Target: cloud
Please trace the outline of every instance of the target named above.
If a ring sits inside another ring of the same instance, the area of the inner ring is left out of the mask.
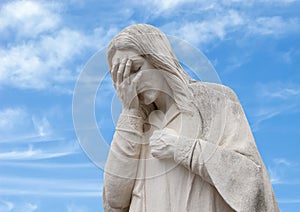
[[[12,129],[18,127],[16,126],[20,125],[20,121],[22,123],[27,122],[25,121],[28,116],[24,109],[20,108],[6,108],[2,110],[0,110],[0,132],[4,132]]]
[[[271,84],[263,86],[261,84],[260,89],[261,95],[266,98],[272,99],[275,100],[285,100],[297,98],[300,99],[300,86],[296,84],[286,83],[271,83]]]
[[[72,203],[72,204],[66,206],[68,207],[66,207],[68,212],[87,212],[90,210],[85,206],[83,206]]]
[[[279,165],[283,164],[282,165],[288,166],[292,166],[296,165],[292,162],[284,158],[277,158],[273,160],[275,164]]]
[[[35,40],[30,40],[25,43],[15,45],[6,49],[0,49],[0,62],[2,65],[0,68],[0,81],[2,85],[7,85],[20,88],[44,89],[46,88],[58,86],[75,80],[75,71],[67,67],[72,60],[88,47],[92,47],[89,37],[74,30],[66,29],[61,29],[53,34],[43,36],[39,39]]]
[[[0,211],[3,212],[16,211],[29,212],[33,212],[37,210],[38,209],[38,205],[30,202],[21,203],[17,203],[9,201],[1,201],[0,199]]]
[[[250,15],[243,13],[242,14],[235,10],[226,10],[223,8],[216,14],[214,16],[208,15],[201,21],[186,21],[180,24],[176,22],[166,24],[161,27],[167,34],[173,35],[179,37],[192,43],[198,45],[204,44],[208,44],[215,41],[221,41],[228,38],[228,34],[233,33],[231,32],[240,33],[242,37],[248,36],[252,37],[255,36],[272,36],[276,37],[285,35],[293,32],[297,32],[300,28],[300,20],[297,18],[287,18],[285,19],[279,16],[263,17],[254,18]]]
[[[50,122],[49,121],[47,116],[38,114],[33,114],[25,108],[19,107],[10,107],[4,108],[0,111],[0,135],[1,133],[0,143],[11,143],[15,142],[22,143],[26,143],[46,141],[61,141],[65,139],[59,135],[54,133]]]
[[[268,171],[270,178],[272,184],[274,185],[281,184],[285,184],[296,185],[300,184],[299,180],[294,178],[294,176],[298,176],[297,174],[299,167],[298,169],[298,164],[285,158],[274,158],[272,162],[268,167]],[[287,174],[288,172],[288,176]]]
[[[249,34],[262,35],[266,36],[267,35],[271,35],[278,36],[292,32],[296,32],[300,29],[300,25],[299,19],[295,18],[291,18],[285,19],[279,16],[272,16],[270,17],[260,17],[256,19],[252,22],[253,21],[248,21],[248,25],[247,30]]]
[[[200,21],[187,22],[180,25],[176,22],[162,26],[162,29],[168,34],[179,37],[185,40],[194,44],[199,44],[208,43],[215,40],[223,40],[229,32],[237,27],[241,26],[244,22],[243,18],[236,10],[230,10],[224,14],[219,14],[211,18]]]
[[[297,84],[289,82],[272,82],[268,83],[259,83],[255,85],[256,97],[259,103],[254,106],[251,110],[252,110],[251,114],[253,114],[251,118],[253,119],[253,123],[251,124],[251,128],[255,131],[259,131],[259,125],[263,122],[279,115],[286,114],[296,114],[300,112],[299,106],[300,100],[300,86]]]
[[[60,21],[60,16],[55,12],[60,9],[60,5],[56,3],[52,2],[48,2],[28,1],[12,1],[3,5],[0,10],[0,29],[1,35],[7,31],[11,31],[9,34],[16,34],[17,37],[34,37],[42,32],[46,32],[50,30],[56,29]]]
[[[193,44],[203,46],[203,44],[211,44],[217,41],[221,41],[225,39],[230,39],[230,33],[238,34],[240,38],[251,39],[258,36],[263,37],[275,37],[284,36],[290,33],[298,32],[300,28],[300,19],[297,17],[291,17],[272,15],[272,13],[268,16],[256,12],[268,7],[271,4],[275,5],[280,8],[284,8],[290,5],[296,1],[290,0],[283,1],[275,0],[245,1],[236,0],[224,1],[198,1],[192,0],[184,1],[180,0],[163,2],[154,0],[143,2],[144,5],[147,5],[147,13],[152,14],[147,18],[152,21],[156,21],[162,19],[162,23],[168,23],[160,27],[168,34],[180,37]],[[238,10],[234,8],[239,8]]]
[[[97,198],[101,197],[102,191],[102,183],[97,179],[53,179],[49,180],[49,178],[37,178],[15,177],[5,177],[1,176],[0,179],[0,196],[20,196],[29,195],[48,196],[63,197],[67,196],[72,197],[97,197]],[[35,187],[37,189],[31,189]]]
[[[25,204],[22,209],[22,211],[27,212],[33,212],[37,210],[38,209],[38,205],[37,204],[29,203],[25,203]]]
[[[13,1],[2,6],[0,15],[3,19],[0,29],[2,34],[6,34],[9,39],[0,46],[0,84],[3,86],[9,86],[24,89],[38,89],[36,90],[51,89],[59,92],[72,93],[67,87],[69,83],[74,83],[78,73],[78,67],[82,67],[83,63],[88,59],[86,54],[90,51],[94,51],[105,45],[110,38],[117,32],[115,27],[107,28],[97,27],[90,31],[83,32],[79,30],[68,28],[65,24],[60,13],[60,5],[52,3],[31,1]],[[18,34],[18,38],[14,38],[14,34]],[[8,23],[12,18],[12,24]]]
[[[259,107],[261,108],[257,108],[255,112],[252,114],[256,114],[253,117],[254,121],[251,125],[251,127],[254,132],[259,130],[259,125],[263,122],[272,118],[280,114],[288,108],[282,108],[276,107],[278,108],[270,107]]]
[[[242,7],[246,8],[254,6],[259,6],[263,4],[271,4],[284,5],[291,4],[295,2],[297,2],[297,0],[251,0],[247,1],[239,0],[214,0],[210,1],[196,0],[167,0],[163,1],[155,0],[147,0],[143,2],[143,4],[151,8],[153,13],[157,15],[159,15],[158,14],[163,16],[166,15],[162,13],[169,13],[172,12],[174,17],[174,13],[177,12],[179,7],[182,7],[187,5],[191,5],[195,6],[198,10],[215,10],[220,8],[221,7],[228,9],[227,7],[230,7],[238,5]]]
[[[8,201],[4,201],[0,200],[0,211],[6,212],[7,210],[7,212],[12,210],[14,208],[14,204],[13,203]]]
[[[293,199],[284,199],[278,198],[278,203],[284,203],[288,204],[295,203],[300,203],[300,199],[295,198]]]
[[[183,4],[186,4],[196,2],[196,0],[166,0],[162,1],[158,0],[148,0],[143,2],[144,5],[149,7],[149,6],[155,9],[153,12],[157,15],[161,14],[162,12],[166,12],[169,10],[171,10]]]
[[[16,167],[21,168],[40,169],[47,169],[45,170],[52,169],[74,169],[91,168],[95,168],[95,165],[91,163],[74,163],[76,162],[68,163],[48,163],[36,162],[28,161],[18,162],[14,161],[12,162],[2,161],[0,165],[2,167]]]
[[[61,150],[61,149],[58,151],[49,151],[41,149],[33,149],[31,145],[28,150],[22,151],[14,151],[0,152],[0,159],[3,160],[33,160],[48,159],[66,156],[69,155],[75,154],[76,152],[75,150],[71,149],[64,151]]]
[[[50,135],[52,132],[51,126],[47,118],[45,117],[44,117],[41,119],[40,119],[37,117],[32,117],[33,124],[35,128],[38,133],[39,136],[44,137],[42,136]]]

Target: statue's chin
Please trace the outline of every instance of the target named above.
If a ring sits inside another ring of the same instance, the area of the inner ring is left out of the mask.
[[[143,99],[141,100],[143,104],[148,105],[149,105],[154,102],[152,99],[145,98],[141,98]]]
[[[139,95],[140,102],[141,101],[143,104],[148,105],[149,105],[155,101],[157,97],[157,92],[153,90],[148,90],[143,92]]]

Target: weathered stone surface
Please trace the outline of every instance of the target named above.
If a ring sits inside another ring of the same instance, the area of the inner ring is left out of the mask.
[[[179,64],[164,34],[150,25],[141,24],[131,26],[122,31],[113,39],[108,48],[107,56],[109,65],[116,90],[123,105],[123,110],[118,122],[106,166],[103,197],[105,211],[128,211],[139,212],[148,211],[161,212],[170,211],[174,212],[193,211],[213,212],[238,211],[279,211],[267,172],[258,151],[250,128],[238,98],[230,88],[222,85],[195,81],[186,74]]]

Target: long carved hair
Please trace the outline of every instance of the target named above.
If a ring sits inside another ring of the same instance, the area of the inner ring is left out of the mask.
[[[149,62],[155,67],[155,69],[164,71],[165,78],[173,93],[172,94],[178,108],[181,112],[187,111],[191,112],[191,92],[189,88],[189,82],[194,81],[184,70],[179,63],[167,38],[163,32],[156,28],[150,25],[146,24],[138,24],[127,27],[114,37],[110,43],[107,48],[107,58],[109,69],[111,69],[112,65],[112,59],[114,55],[117,50],[132,49],[136,51]]]

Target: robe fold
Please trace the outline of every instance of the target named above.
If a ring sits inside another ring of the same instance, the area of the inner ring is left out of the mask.
[[[176,113],[176,109],[171,106],[163,118],[159,112],[151,118],[162,128],[166,127],[176,130],[180,135],[179,139],[174,141],[175,147],[174,158],[160,160],[153,157],[150,152],[149,144],[139,144],[130,140],[139,140],[135,135],[126,134],[122,136],[115,132],[105,169],[103,196],[103,204],[106,211],[155,212],[182,212],[186,211],[209,212],[245,211],[254,212],[275,212],[279,210],[268,175],[258,151],[249,125],[237,96],[230,88],[219,84],[200,82],[190,83],[189,87],[193,95],[194,110],[192,115],[186,115],[182,113]],[[143,136],[144,141],[149,141],[152,132],[157,129],[157,126],[152,128]]]

